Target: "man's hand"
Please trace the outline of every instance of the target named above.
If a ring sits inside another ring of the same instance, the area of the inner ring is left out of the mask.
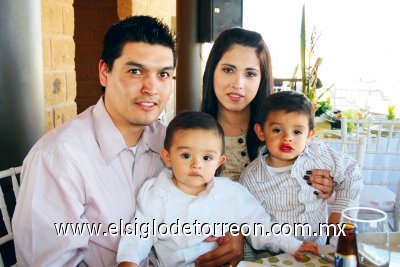
[[[225,236],[217,238],[217,240],[219,247],[199,257],[195,262],[197,267],[209,267],[225,265],[232,266],[236,266],[243,258],[243,254],[244,240],[243,235],[233,236],[228,232]]]

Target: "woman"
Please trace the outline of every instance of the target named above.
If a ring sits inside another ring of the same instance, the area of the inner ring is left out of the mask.
[[[224,129],[226,146],[225,151],[227,160],[221,169],[220,176],[225,176],[237,181],[242,171],[250,161],[255,160],[259,148],[262,144],[258,139],[255,133],[254,128],[256,114],[264,98],[273,93],[273,83],[271,61],[271,57],[267,46],[259,33],[239,28],[233,28],[222,32],[215,41],[207,61],[203,78],[203,95],[201,110],[214,116]],[[312,183],[319,197],[325,199],[333,193],[333,179],[326,170],[312,170],[311,174],[304,174]],[[244,259],[251,260],[251,256]]]

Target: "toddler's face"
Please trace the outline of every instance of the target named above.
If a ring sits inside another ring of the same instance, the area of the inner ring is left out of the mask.
[[[274,111],[269,114],[263,127],[256,123],[255,130],[259,139],[266,142],[267,148],[270,154],[268,164],[273,167],[281,167],[293,164],[299,154],[304,151],[307,141],[311,138],[315,131],[309,131],[309,120],[307,115],[296,112],[287,113],[286,111]]]
[[[161,154],[163,160],[167,167],[172,167],[173,175],[172,180],[179,189],[188,194],[192,195],[196,195],[205,189],[207,184],[214,176],[216,170],[225,160],[225,156],[221,155],[222,149],[222,144],[221,137],[213,130],[192,129],[188,130],[179,130],[174,133],[169,151],[162,149]]]

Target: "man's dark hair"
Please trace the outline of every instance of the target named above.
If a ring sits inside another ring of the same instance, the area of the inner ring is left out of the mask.
[[[314,109],[312,104],[309,100],[304,94],[293,91],[282,91],[273,94],[267,97],[263,102],[261,108],[258,113],[256,120],[257,123],[263,126],[267,119],[270,113],[274,111],[285,111],[286,113],[297,112],[303,114],[307,116],[309,120],[309,130],[313,130],[315,128],[314,121]]]
[[[169,124],[166,131],[166,136],[164,142],[164,147],[167,151],[170,149],[173,136],[178,130],[188,130],[197,129],[202,130],[213,131],[221,138],[222,146],[221,154],[224,154],[225,143],[224,140],[224,133],[222,128],[218,122],[210,115],[203,112],[199,112],[191,111],[189,112],[185,112],[181,113],[174,118]],[[208,146],[205,143],[204,146]]]
[[[113,64],[116,59],[121,56],[122,50],[125,44],[129,42],[142,42],[153,45],[161,45],[169,48],[173,51],[174,67],[176,64],[176,59],[177,55],[176,50],[176,40],[172,34],[168,26],[158,19],[148,16],[132,16],[114,23],[108,30],[104,38],[101,59],[107,64],[108,71],[112,71]]]

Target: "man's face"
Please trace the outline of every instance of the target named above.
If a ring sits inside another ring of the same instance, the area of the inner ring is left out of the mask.
[[[128,131],[134,126],[144,127],[154,122],[164,108],[171,92],[172,80],[174,67],[173,60],[173,53],[171,49],[167,47],[159,45],[152,45],[142,42],[130,42],[125,44],[122,50],[121,56],[115,60],[111,72],[103,60],[99,62],[99,74],[101,84],[106,87],[105,96],[105,106],[110,116],[117,127],[121,132]]]

